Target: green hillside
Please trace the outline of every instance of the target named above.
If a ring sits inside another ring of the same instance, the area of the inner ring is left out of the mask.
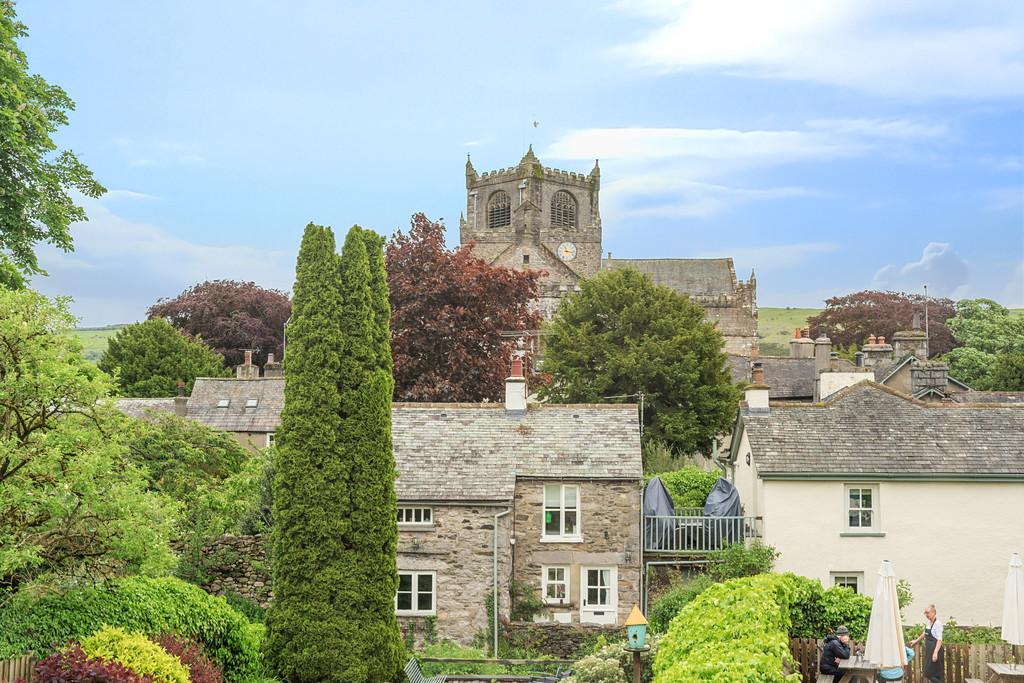
[[[86,358],[94,362],[98,361],[107,347],[109,339],[115,335],[125,325],[113,325],[100,328],[79,328],[73,331],[82,343]]]
[[[795,329],[804,327],[808,317],[818,314],[823,309],[817,308],[770,308],[758,307],[758,316],[759,350],[765,355],[785,355],[789,353],[788,341],[793,337]]]

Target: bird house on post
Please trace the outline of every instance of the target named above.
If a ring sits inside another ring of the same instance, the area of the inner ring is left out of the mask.
[[[627,649],[637,651],[643,650],[645,646],[646,635],[648,623],[636,604],[625,623],[627,631]]]

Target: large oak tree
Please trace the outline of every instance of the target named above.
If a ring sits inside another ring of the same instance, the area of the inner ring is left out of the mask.
[[[535,329],[539,326],[542,317],[530,307],[537,296],[537,271],[522,272],[502,267],[493,267],[473,255],[469,244],[450,251],[444,244],[445,226],[417,212],[412,218],[409,233],[396,232],[387,245],[385,253],[391,304],[391,338],[395,383],[394,399],[398,401],[438,401],[445,402],[498,400],[503,394],[509,359],[516,345],[516,340],[500,336],[502,331]]]

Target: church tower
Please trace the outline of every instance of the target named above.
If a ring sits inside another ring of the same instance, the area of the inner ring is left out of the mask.
[[[592,171],[586,175],[543,167],[531,147],[516,166],[478,174],[467,156],[466,171],[467,205],[465,217],[460,219],[460,243],[473,243],[474,254],[491,264],[522,270],[541,270],[547,274],[540,279],[540,306],[546,317],[550,317],[563,295],[576,289],[580,280],[595,275],[601,268],[601,223],[598,199],[600,184],[600,170],[596,161]]]

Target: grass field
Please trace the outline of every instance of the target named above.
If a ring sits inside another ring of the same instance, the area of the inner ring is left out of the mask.
[[[86,358],[94,362],[98,361],[101,356],[106,349],[110,338],[114,336],[123,325],[115,325],[101,328],[80,328],[73,331],[82,343]]]

